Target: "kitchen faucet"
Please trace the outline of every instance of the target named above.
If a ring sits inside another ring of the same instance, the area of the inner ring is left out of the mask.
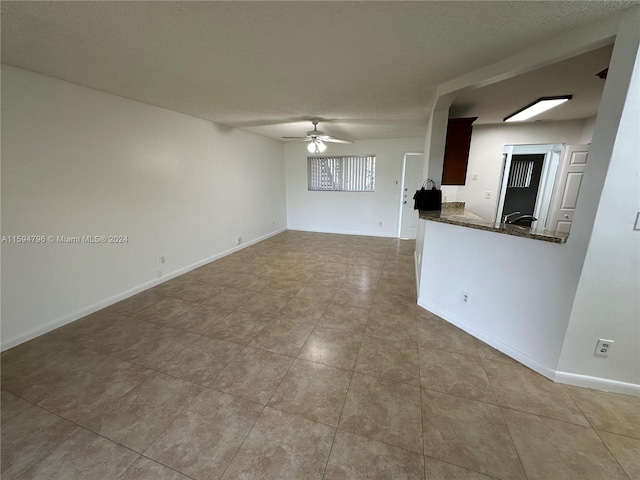
[[[521,213],[520,211],[516,211],[509,214],[504,215],[502,223],[509,223],[509,219],[513,216]]]

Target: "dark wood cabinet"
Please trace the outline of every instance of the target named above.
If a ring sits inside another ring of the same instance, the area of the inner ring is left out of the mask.
[[[447,129],[443,168],[442,185],[464,185],[466,179],[468,160],[472,131],[472,124],[478,117],[471,117],[469,118],[463,118],[449,119]]]

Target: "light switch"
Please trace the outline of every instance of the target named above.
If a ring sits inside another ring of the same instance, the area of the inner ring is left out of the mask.
[[[490,199],[491,197],[491,191],[486,191],[485,194],[485,199]]]
[[[478,175],[479,174],[475,173],[472,176],[472,180],[475,181],[478,179]]]

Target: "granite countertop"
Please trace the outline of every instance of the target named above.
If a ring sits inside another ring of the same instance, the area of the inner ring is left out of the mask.
[[[464,208],[464,202],[451,202],[442,204],[442,211],[419,211],[419,218],[432,221],[493,232],[561,244],[565,243],[567,238],[567,234],[559,234],[555,232],[542,229],[525,227],[497,222],[491,222],[484,219],[470,211]]]

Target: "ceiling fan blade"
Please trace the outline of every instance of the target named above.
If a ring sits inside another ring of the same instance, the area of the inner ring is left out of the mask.
[[[348,144],[353,144],[354,142],[349,140],[345,140],[330,136],[326,136],[322,138],[322,141],[327,142],[333,143]]]
[[[284,136],[280,138],[287,140],[293,140],[299,142],[324,142],[346,144],[353,144],[354,142],[349,140],[345,140],[334,137],[330,135],[325,135],[324,132],[317,130],[318,120],[313,119],[312,122],[314,126],[314,129],[308,132],[306,137],[300,137]]]

